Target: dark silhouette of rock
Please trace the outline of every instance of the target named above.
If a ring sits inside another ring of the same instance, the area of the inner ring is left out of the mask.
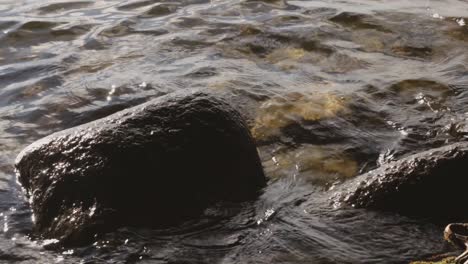
[[[198,215],[209,205],[220,200],[231,201],[242,201],[254,198],[266,181],[254,142],[241,115],[223,100],[202,92],[176,92],[95,121],[50,135],[30,145],[19,154],[16,163],[18,179],[25,190],[34,213],[36,230],[44,237],[57,239],[66,244],[88,243],[94,235],[112,230],[122,225],[137,226],[164,227]]]
[[[412,155],[397,161],[391,162],[376,169],[344,183],[336,189],[336,193],[332,199],[337,203],[345,203],[358,208],[367,208],[395,212],[409,216],[426,217],[443,220],[462,220],[468,218],[468,211],[463,209],[468,202],[468,196],[466,190],[468,183],[468,141],[438,148]]]

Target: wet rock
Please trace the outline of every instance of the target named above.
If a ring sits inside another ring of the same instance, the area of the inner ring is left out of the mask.
[[[468,212],[463,209],[468,201],[466,194],[468,164],[468,142],[463,142],[434,149],[406,157],[400,160],[388,163],[374,170],[362,175],[339,186],[333,200],[338,203],[345,203],[360,208],[366,208],[397,212],[408,216],[425,217],[436,219],[466,219]]]
[[[466,263],[468,260],[468,223],[453,223],[446,226],[444,233],[444,239],[448,242],[458,247],[459,248],[465,251],[455,259],[454,263]]]
[[[181,220],[196,216],[209,205],[219,200],[240,201],[254,198],[266,182],[254,142],[240,114],[221,99],[202,92],[176,92],[89,123],[53,134],[30,145],[19,154],[16,163],[18,179],[25,190],[34,213],[36,230],[46,238],[55,238],[66,244],[87,243],[97,233],[109,231],[123,225],[136,226],[162,227],[175,224]]]
[[[444,231],[444,239],[448,242],[462,249],[466,249],[467,245],[466,244],[468,241],[468,223],[453,223],[448,225],[447,225]]]
[[[435,256],[430,258],[430,259],[422,261],[415,261],[409,263],[411,264],[451,264],[451,263],[455,264],[456,262],[455,257],[450,256],[448,257],[443,255],[441,256]]]

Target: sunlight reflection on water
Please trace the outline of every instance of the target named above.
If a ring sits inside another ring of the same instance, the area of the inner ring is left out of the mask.
[[[163,263],[182,262],[219,263],[372,263],[406,262],[449,250],[442,241],[442,226],[395,215],[333,207],[326,191],[342,181],[404,155],[468,138],[467,112],[468,94],[468,29],[466,24],[468,5],[465,1],[450,0],[444,1],[384,1],[362,0],[349,1],[159,0],[39,1],[25,0],[0,2],[0,225],[4,226],[0,239],[0,261],[14,261],[28,263],[102,263],[110,260],[116,263],[140,262]],[[267,173],[272,180],[258,201],[249,204],[220,206],[207,210],[205,218],[168,230],[123,229],[110,234],[88,247],[57,251],[47,249],[53,241],[30,240],[32,215],[15,180],[12,167],[16,154],[29,143],[53,132],[93,120],[173,91],[194,88],[207,88],[228,98],[248,119]]]

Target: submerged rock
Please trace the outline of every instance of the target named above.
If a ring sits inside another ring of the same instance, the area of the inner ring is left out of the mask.
[[[332,93],[300,93],[296,92],[273,98],[262,103],[256,114],[252,130],[252,134],[258,141],[265,140],[273,136],[280,134],[280,130],[285,127],[301,120],[310,121],[317,121],[322,119],[333,118],[339,114],[348,112],[347,103],[347,99]]]
[[[333,198],[336,203],[345,203],[360,208],[366,208],[397,212],[408,216],[429,217],[439,219],[464,219],[468,218],[468,212],[462,208],[468,203],[466,192],[468,184],[468,142],[462,142],[412,155],[397,161],[391,162],[345,183],[338,187],[337,192]]]
[[[300,177],[306,181],[318,186],[326,186],[338,179],[345,179],[353,177],[358,174],[358,162],[351,157],[341,145],[335,145],[331,144],[325,145],[318,145],[304,144],[300,147],[295,149],[281,149],[273,152],[271,158],[264,160],[263,164],[268,177],[273,178],[296,176]]]
[[[238,112],[221,99],[201,92],[176,92],[89,123],[53,134],[30,145],[19,154],[16,163],[18,179],[25,190],[34,212],[36,230],[44,237],[57,239],[68,244],[86,243],[97,233],[109,231],[123,225],[161,227],[174,224],[181,220],[195,216],[212,203],[220,200],[241,201],[254,198],[266,182],[255,145],[246,124]]]

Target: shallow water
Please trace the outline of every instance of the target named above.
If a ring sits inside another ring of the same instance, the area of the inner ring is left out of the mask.
[[[434,224],[424,219],[413,219],[389,213],[333,207],[328,199],[328,189],[338,182],[348,179],[390,160],[436,146],[468,139],[468,59],[466,52],[468,45],[468,2],[452,0],[379,1],[375,0],[311,1],[253,0],[154,0],[126,1],[122,0],[64,1],[2,0],[0,6],[0,180],[0,262],[11,263],[371,263],[402,263],[441,253],[455,253],[442,240],[443,223]],[[238,205],[219,204],[207,210],[201,219],[170,230],[121,229],[84,248],[47,250],[47,241],[30,240],[31,214],[16,182],[13,167],[15,156],[26,145],[53,132],[92,120],[173,91],[193,88],[208,89],[226,96],[249,120],[267,173],[271,180],[263,195],[255,202]]]

